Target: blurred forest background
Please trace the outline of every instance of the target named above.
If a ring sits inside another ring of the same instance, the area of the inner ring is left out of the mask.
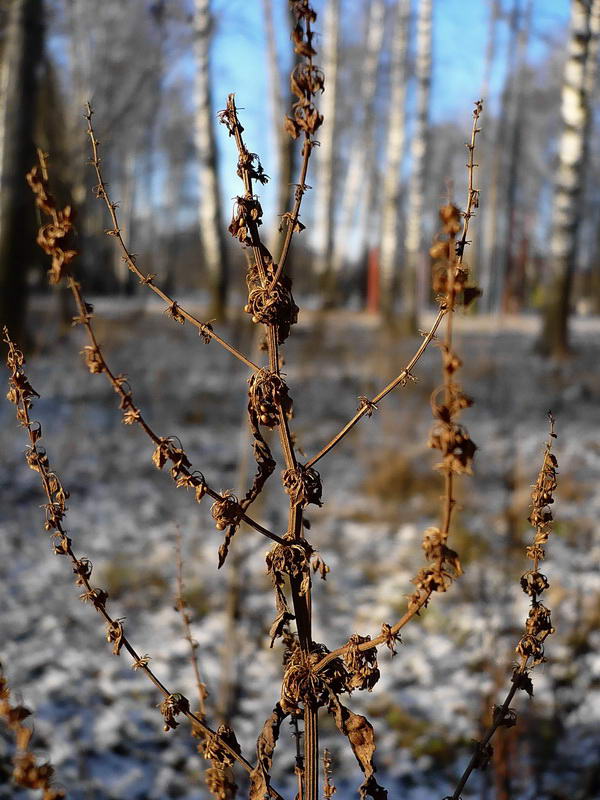
[[[518,581],[524,569],[530,485],[538,469],[548,407],[557,415],[560,471],[555,530],[548,547],[549,602],[558,634],[547,643],[549,663],[534,670],[535,699],[519,698],[519,724],[498,738],[489,770],[477,774],[462,797],[480,800],[596,800],[600,795],[600,494],[600,163],[598,62],[600,0],[319,0],[316,44],[327,87],[319,105],[325,119],[311,161],[301,220],[306,227],[295,239],[289,263],[301,317],[286,347],[285,371],[294,400],[299,445],[312,455],[354,414],[358,395],[371,396],[398,372],[420,343],[415,332],[432,314],[429,249],[438,226],[437,209],[450,197],[460,206],[466,195],[466,148],[475,100],[484,100],[476,162],[481,201],[465,260],[484,294],[455,322],[466,391],[476,399],[465,420],[479,447],[474,476],[460,485],[460,510],[452,537],[466,574],[407,630],[395,661],[382,656],[382,680],[371,695],[351,698],[351,706],[373,718],[381,777],[393,800],[429,800],[449,794],[505,689],[527,608]],[[46,284],[47,261],[35,243],[36,213],[24,176],[35,160],[35,144],[50,153],[51,180],[60,201],[77,207],[78,276],[95,307],[95,324],[109,362],[125,371],[145,413],[164,433],[180,435],[192,459],[217,486],[243,487],[251,473],[245,368],[214,344],[205,347],[190,326],[176,326],[127,270],[110,236],[105,207],[96,198],[83,105],[91,100],[104,170],[130,248],[160,285],[218,326],[243,351],[250,354],[251,324],[242,313],[245,258],[226,230],[240,186],[235,146],[216,117],[234,91],[247,143],[272,179],[261,191],[267,242],[279,251],[278,218],[290,204],[299,168],[299,148],[282,129],[290,101],[291,23],[286,0],[5,0],[0,6],[0,321],[33,350],[28,366],[52,462],[70,491],[69,529],[163,679],[192,696],[194,685],[178,615],[173,608],[175,523],[183,531],[187,593],[213,720],[231,720],[246,754],[274,703],[281,672],[281,650],[267,648],[273,596],[264,571],[264,549],[246,530],[236,537],[226,568],[216,572],[217,538],[208,515],[153,468],[145,441],[121,425],[113,390],[79,364],[80,330],[63,337],[73,313],[66,295]],[[74,800],[205,799],[199,758],[187,729],[163,735],[154,689],[102,647],[102,631],[73,595],[72,576],[41,537],[39,482],[23,462],[23,437],[6,402],[0,405],[0,640],[8,679],[35,712],[35,746],[47,754]],[[421,557],[422,530],[436,523],[441,489],[428,448],[429,398],[440,379],[438,353],[431,347],[418,366],[419,383],[399,390],[322,462],[325,507],[311,512],[311,536],[333,571],[315,587],[315,637],[333,648],[353,629],[365,633],[401,614]],[[325,721],[322,741],[332,750],[339,800],[355,796],[357,765]],[[256,509],[274,530],[286,528],[279,487],[269,485]],[[276,769],[278,786],[293,786],[294,741],[287,731]],[[21,797],[8,782],[10,735],[0,730],[0,799]]]
[[[335,0],[319,3],[318,63],[325,71],[327,88],[320,105],[325,116],[302,218],[307,228],[292,255],[296,291],[313,297],[315,304],[347,306],[412,317],[430,304],[427,249],[437,226],[437,209],[450,195],[458,204],[465,195],[465,149],[473,102],[481,97],[485,104],[478,155],[481,204],[470,268],[484,291],[476,313],[518,313],[555,307],[556,315],[599,311],[600,150],[594,133],[600,106],[595,80],[598,51],[597,10],[586,0],[445,0],[436,4],[428,0]],[[210,291],[215,314],[222,313],[229,291],[236,292],[243,258],[225,231],[237,191],[234,149],[215,117],[230,91],[235,91],[251,149],[257,151],[272,181],[261,198],[269,231],[290,203],[299,155],[281,124],[290,105],[291,21],[285,0],[169,0],[89,0],[10,0],[0,8],[2,118],[0,122],[0,182],[3,198],[0,231],[1,317],[15,324],[28,291],[44,291],[43,267],[33,241],[34,219],[23,174],[34,161],[33,142],[51,153],[54,177],[78,210],[78,244],[87,285],[98,293],[132,293],[140,290],[106,237],[104,211],[94,199],[82,110],[86,100],[92,101],[108,181],[121,209],[121,220],[132,247],[167,286],[183,291]],[[565,350],[565,333],[546,331],[546,348]]]

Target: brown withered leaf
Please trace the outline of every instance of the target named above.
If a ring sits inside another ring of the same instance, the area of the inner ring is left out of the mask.
[[[165,314],[178,323],[183,325],[185,322],[185,318],[181,312],[177,303],[178,302],[173,301],[165,310]]]
[[[249,800],[263,800],[264,796],[269,796],[270,778],[270,770],[272,765],[273,755],[279,735],[281,724],[288,715],[282,709],[278,702],[266,722],[257,740],[257,764],[250,776],[251,782]]]
[[[286,116],[284,123],[284,130],[290,135],[293,140],[297,139],[300,133],[300,130],[295,121],[291,118]]]
[[[205,781],[207,786],[213,797],[217,800],[234,800],[237,794],[237,785],[233,779],[233,775],[231,767],[222,767],[218,765],[208,768],[205,772]]]
[[[530,676],[527,671],[522,672],[517,669],[513,674],[512,680],[518,687],[520,689],[524,691],[531,697],[533,697],[533,684]]]
[[[294,615],[285,608],[281,608],[278,612],[273,622],[269,631],[270,643],[270,647],[272,648],[276,638],[282,636],[284,629],[288,622],[294,619]]]
[[[468,286],[463,289],[463,306],[466,308],[473,302],[483,294],[482,290],[478,287],[474,286],[470,287]]]
[[[116,619],[107,624],[106,638],[109,643],[113,643],[113,649],[112,651],[114,655],[120,655],[123,644],[124,632],[121,619]]]
[[[347,737],[356,758],[365,776],[364,780],[359,789],[359,797],[363,800],[370,796],[374,800],[387,800],[388,794],[386,790],[378,784],[374,776],[375,770],[373,759],[375,748],[374,731],[372,726],[364,716],[356,714],[343,705],[335,695],[331,695],[331,699],[328,710],[334,717],[338,730]]]

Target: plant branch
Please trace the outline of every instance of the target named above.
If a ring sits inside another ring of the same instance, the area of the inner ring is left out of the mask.
[[[67,510],[66,503],[68,495],[55,472],[51,470],[46,451],[37,444],[42,437],[41,424],[30,419],[31,398],[39,396],[31,386],[23,370],[24,357],[17,349],[4,328],[4,339],[9,349],[7,363],[11,371],[9,398],[17,408],[17,420],[28,431],[29,447],[26,457],[28,465],[39,474],[47,500],[45,529],[51,532],[55,554],[68,557],[72,565],[76,584],[84,589],[81,598],[83,602],[91,602],[107,624],[107,640],[113,644],[113,653],[119,656],[122,649],[126,649],[133,661],[133,669],[142,671],[166,699],[161,705],[166,729],[178,727],[174,716],[181,714],[190,720],[195,728],[218,743],[219,747],[242,766],[250,774],[253,770],[252,765],[233,747],[206,724],[203,719],[190,711],[190,703],[183,694],[171,692],[160,680],[148,665],[149,657],[140,655],[125,634],[122,620],[112,617],[106,606],[108,595],[104,590],[92,586],[90,579],[92,572],[92,563],[86,558],[78,558],[73,550],[71,538],[67,535],[63,522]],[[273,788],[270,796],[283,800]]]
[[[78,253],[73,250],[64,250],[62,245],[72,229],[72,210],[68,207],[58,210],[47,186],[48,179],[45,155],[38,150],[40,161],[39,170],[35,166],[26,177],[36,197],[37,206],[52,219],[52,224],[41,228],[38,235],[38,243],[52,258],[52,266],[49,272],[51,282],[58,283],[65,278],[74,299],[78,313],[73,322],[84,326],[90,344],[82,351],[89,371],[93,374],[103,373],[120,398],[120,407],[123,412],[123,423],[139,425],[156,446],[152,461],[160,470],[169,461],[172,465],[170,472],[178,487],[193,488],[198,502],[206,494],[219,503],[225,501],[228,495],[217,492],[207,484],[202,473],[192,471],[192,466],[177,437],[160,437],[145,420],[139,408],[134,402],[131,389],[124,375],[115,375],[108,365],[98,341],[92,323],[93,307],[84,300],[79,283],[72,276],[69,265]],[[285,543],[283,539],[255,521],[237,504],[228,503],[235,514],[236,522],[242,520],[264,536],[280,544]]]
[[[493,752],[490,743],[499,726],[511,727],[517,724],[517,715],[509,706],[519,688],[531,696],[534,692],[529,670],[544,662],[544,641],[554,632],[549,611],[537,598],[550,587],[546,576],[539,572],[539,564],[545,557],[544,546],[549,538],[553,518],[549,507],[555,502],[553,494],[557,485],[557,461],[552,451],[553,440],[556,436],[553,416],[549,411],[549,438],[545,446],[543,461],[531,497],[531,513],[528,520],[535,530],[534,542],[526,547],[526,555],[533,563],[533,569],[525,571],[520,580],[521,589],[531,598],[529,614],[524,626],[525,631],[514,650],[520,659],[511,679],[512,685],[502,705],[493,709],[492,722],[479,742],[453,794],[444,800],[460,800],[460,794],[474,770],[485,767]]]
[[[104,201],[110,216],[113,227],[105,232],[116,239],[118,245],[122,252],[122,257],[130,271],[136,275],[142,285],[146,286],[166,303],[171,312],[170,316],[176,320],[182,323],[186,320],[196,328],[201,336],[206,340],[212,339],[252,370],[257,371],[259,367],[227,341],[214,332],[210,323],[202,322],[190,313],[170,296],[153,283],[155,275],[143,273],[141,269],[137,266],[135,256],[131,254],[123,238],[117,215],[118,204],[112,201],[108,192],[108,187],[103,177],[99,152],[99,142],[96,138],[92,123],[93,110],[89,102],[86,105],[85,119],[88,123],[87,133],[90,139],[92,150],[92,157],[90,161],[95,170],[98,183],[94,190],[96,197]]]
[[[282,274],[285,267],[293,236],[298,227],[301,206],[303,197],[308,187],[306,181],[311,152],[314,146],[309,134],[305,132],[305,139],[302,152],[302,161],[300,175],[295,194],[295,200],[293,208],[287,220],[287,227],[286,234],[273,279],[270,288],[274,287]]]
[[[438,312],[431,327],[424,337],[423,341],[418,349],[400,373],[377,394],[371,399],[363,399],[361,405],[354,416],[343,427],[318,453],[306,462],[307,467],[313,466],[341,441],[350,431],[365,415],[370,417],[378,404],[383,398],[399,385],[404,386],[413,379],[412,370],[424,353],[430,343],[435,337],[436,332],[448,309],[442,308]]]
[[[193,638],[190,625],[191,621],[190,615],[187,609],[187,604],[184,597],[184,588],[182,554],[182,537],[180,528],[177,525],[176,532],[176,574],[177,592],[175,600],[175,606],[180,615],[184,630],[185,638],[189,645],[190,651],[190,660],[194,674],[197,690],[199,714],[204,719],[206,715],[205,701],[208,696],[206,685],[202,681],[197,651],[198,649],[198,642]]]

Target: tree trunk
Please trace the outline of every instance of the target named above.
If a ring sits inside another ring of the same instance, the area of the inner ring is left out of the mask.
[[[348,169],[341,197],[342,206],[339,223],[334,242],[334,248],[327,294],[330,302],[334,299],[347,252],[348,243],[355,231],[355,224],[359,207],[366,201],[370,194],[370,182],[373,178],[375,113],[374,115],[378,66],[381,54],[384,31],[385,4],[384,0],[372,0],[369,15],[366,51],[361,74],[360,98],[363,109],[357,133],[354,138],[349,157]]]
[[[478,226],[478,235],[473,238],[470,248],[471,273],[480,286],[484,296],[482,301],[477,304],[481,310],[487,301],[486,293],[489,288],[489,278],[486,268],[489,263],[487,243],[485,236],[485,223],[488,200],[488,193],[491,183],[487,181],[481,193],[483,198],[482,209],[479,213],[482,224]],[[484,109],[490,108],[490,86],[496,58],[497,46],[497,32],[501,9],[499,0],[489,0],[489,22],[483,76],[479,95],[484,103]],[[486,112],[487,123],[483,125],[478,137],[478,150],[481,163],[489,163],[492,155],[492,139],[490,135],[492,131],[491,119]]]
[[[415,67],[417,84],[417,113],[411,147],[411,177],[409,191],[405,244],[406,256],[404,268],[403,294],[402,301],[406,326],[412,330],[416,327],[420,293],[426,284],[425,273],[428,259],[423,251],[423,221],[426,177],[432,50],[432,0],[420,0],[418,8],[417,29],[417,46]]]
[[[506,195],[507,151],[506,143],[509,137],[511,96],[514,89],[519,22],[520,0],[513,0],[509,21],[510,34],[506,43],[506,77],[501,99],[501,105],[493,136],[491,177],[488,196],[483,204],[484,211],[482,236],[485,248],[481,280],[483,295],[482,305],[488,311],[499,310],[502,291],[502,283],[498,274],[505,242],[508,233],[504,227],[505,217],[501,214]]]
[[[196,96],[195,121],[195,139],[200,165],[200,230],[204,260],[208,274],[212,299],[212,314],[219,318],[225,315],[228,285],[228,268],[224,237],[218,174],[218,162],[214,126],[214,117],[211,94],[209,58],[212,29],[212,18],[209,0],[195,0],[194,30],[195,34],[196,70],[195,88]]]
[[[591,63],[591,55],[597,53],[596,42],[600,26],[600,0],[572,0],[570,34],[564,71],[561,108],[563,128],[559,144],[558,167],[555,188],[549,260],[550,282],[543,320],[543,327],[540,348],[542,352],[557,357],[564,357],[568,352],[568,321],[571,291],[577,256],[577,238],[581,214],[580,201],[588,149],[590,121],[590,96],[593,90],[592,82],[595,78],[596,65]]]
[[[340,9],[340,0],[329,0],[325,7],[323,57],[324,71],[326,84],[321,107],[324,118],[324,123],[319,136],[320,146],[316,152],[318,180],[315,196],[314,229],[314,238],[316,253],[314,271],[320,279],[330,270],[334,243],[334,201],[335,155],[337,81],[339,53]]]
[[[292,102],[291,92],[285,92],[282,87],[288,82],[282,75],[277,53],[273,8],[273,0],[262,0],[267,48],[267,73],[271,112],[275,141],[277,182],[276,187],[276,212],[279,216],[289,210],[293,177],[295,148],[294,141],[284,129],[285,116]],[[277,258],[284,239],[283,229],[279,231],[279,226],[273,225],[269,241],[269,248],[274,258]],[[292,15],[288,14],[291,35]],[[284,99],[288,95],[289,103]]]
[[[528,0],[527,5],[519,21],[514,73],[511,82],[507,144],[508,166],[506,173],[506,198],[504,203],[505,227],[506,234],[504,238],[502,256],[499,266],[499,287],[501,307],[504,312],[518,311],[520,290],[518,272],[518,253],[524,233],[522,222],[523,218],[519,211],[519,186],[522,169],[522,155],[523,131],[527,129],[526,109],[524,102],[524,74],[533,8],[533,0]]]
[[[8,21],[0,79],[0,328],[7,325],[13,338],[23,346],[27,283],[26,271],[32,255],[34,232],[33,202],[24,176],[34,163],[35,154],[32,137],[35,118],[37,78],[36,73],[43,55],[43,0],[12,0],[8,13]]]
[[[395,25],[391,56],[391,74],[390,111],[387,135],[386,156],[384,171],[380,249],[380,277],[382,310],[388,315],[394,309],[395,278],[400,253],[401,183],[401,169],[405,146],[407,62],[408,29],[410,17],[410,0],[397,0]]]

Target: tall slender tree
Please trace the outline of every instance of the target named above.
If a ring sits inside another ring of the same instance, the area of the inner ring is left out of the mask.
[[[488,120],[479,134],[479,152],[482,163],[488,163],[492,155],[492,138],[490,134],[493,125],[492,118],[489,112],[491,108],[491,81],[497,55],[498,24],[501,14],[501,7],[500,0],[488,0],[489,14],[487,40],[485,53],[483,75],[479,95],[488,111],[486,115]],[[486,178],[487,172],[481,176],[483,184],[482,192],[485,201],[481,210],[481,223],[478,227],[478,234],[473,240],[471,247],[471,262],[477,272],[477,280],[485,294],[489,286],[489,278],[485,269],[489,263],[488,250],[488,243],[485,238],[485,227],[487,206],[491,184]],[[488,299],[485,295],[483,300],[479,305],[480,310]]]
[[[340,36],[340,0],[328,0],[325,9],[324,23],[323,64],[326,83],[321,107],[325,122],[319,133],[320,147],[316,153],[318,169],[318,181],[316,186],[314,206],[314,238],[316,254],[314,265],[316,275],[322,278],[330,268],[334,242],[334,200],[335,166],[336,109],[337,101],[337,84]]]
[[[43,0],[11,0],[8,12],[6,37],[3,49],[0,78],[0,327],[7,325],[14,339],[23,341],[26,300],[26,269],[30,260],[31,246],[27,220],[32,220],[31,231],[33,226],[29,193],[24,176],[34,159],[33,134],[36,102],[37,70],[43,56]]]
[[[292,102],[292,94],[284,89],[290,69],[282,70],[277,53],[273,0],[263,0],[262,5],[265,25],[268,87],[273,130],[275,135],[275,144],[277,181],[276,188],[276,213],[281,215],[288,210],[290,203],[295,151],[294,142],[284,128],[285,115]],[[275,258],[283,242],[283,232],[273,225],[273,231],[268,244],[271,251]],[[287,18],[290,23],[290,36],[291,34],[292,13],[288,13]]]
[[[365,203],[370,196],[370,183],[373,179],[375,154],[373,144],[375,129],[375,103],[378,69],[380,61],[385,25],[385,0],[371,0],[368,23],[366,50],[361,73],[360,99],[362,112],[358,127],[352,144],[348,160],[348,168],[342,193],[342,206],[335,236],[330,278],[327,295],[330,302],[335,292],[348,251],[348,243],[353,240],[354,225],[356,221],[360,203]]]
[[[209,279],[212,297],[212,313],[219,318],[225,315],[228,285],[228,265],[224,237],[218,171],[218,159],[214,128],[215,122],[210,79],[210,52],[213,28],[213,18],[210,6],[210,0],[195,0],[194,28],[195,38],[196,67],[195,90],[196,97],[195,120],[195,137],[198,156],[200,163],[200,229],[204,260]]]
[[[513,0],[511,10],[508,17],[509,33],[506,42],[506,75],[498,115],[490,138],[492,142],[491,153],[491,175],[486,201],[483,205],[484,210],[483,223],[483,242],[481,280],[483,295],[482,306],[488,311],[499,310],[502,282],[499,278],[499,267],[504,249],[504,242],[507,235],[504,225],[506,219],[501,213],[506,197],[506,178],[508,167],[508,158],[506,145],[510,130],[510,116],[513,96],[515,88],[521,0]]]
[[[411,144],[411,173],[408,202],[405,244],[406,258],[403,273],[402,298],[403,314],[408,327],[414,329],[417,317],[421,287],[425,285],[424,275],[426,262],[423,252],[423,214],[425,206],[425,197],[431,75],[432,51],[432,24],[433,0],[419,0],[418,9],[416,39],[416,58],[415,67],[417,86],[417,108],[415,126]]]
[[[394,302],[395,278],[401,252],[400,247],[401,191],[401,170],[405,147],[407,64],[408,29],[410,17],[410,0],[396,0],[395,18],[391,56],[391,77],[390,104],[383,185],[380,256],[380,271],[381,301],[384,312],[388,314],[392,311]]]
[[[542,336],[539,344],[543,351],[557,357],[565,356],[569,350],[568,327],[572,285],[577,261],[577,243],[581,214],[580,202],[587,156],[590,125],[590,97],[593,91],[592,82],[596,76],[597,38],[600,34],[600,0],[571,0],[571,22],[563,80],[561,110],[563,126],[559,144],[557,173],[555,187],[549,258],[549,276],[548,297],[544,311]]]

